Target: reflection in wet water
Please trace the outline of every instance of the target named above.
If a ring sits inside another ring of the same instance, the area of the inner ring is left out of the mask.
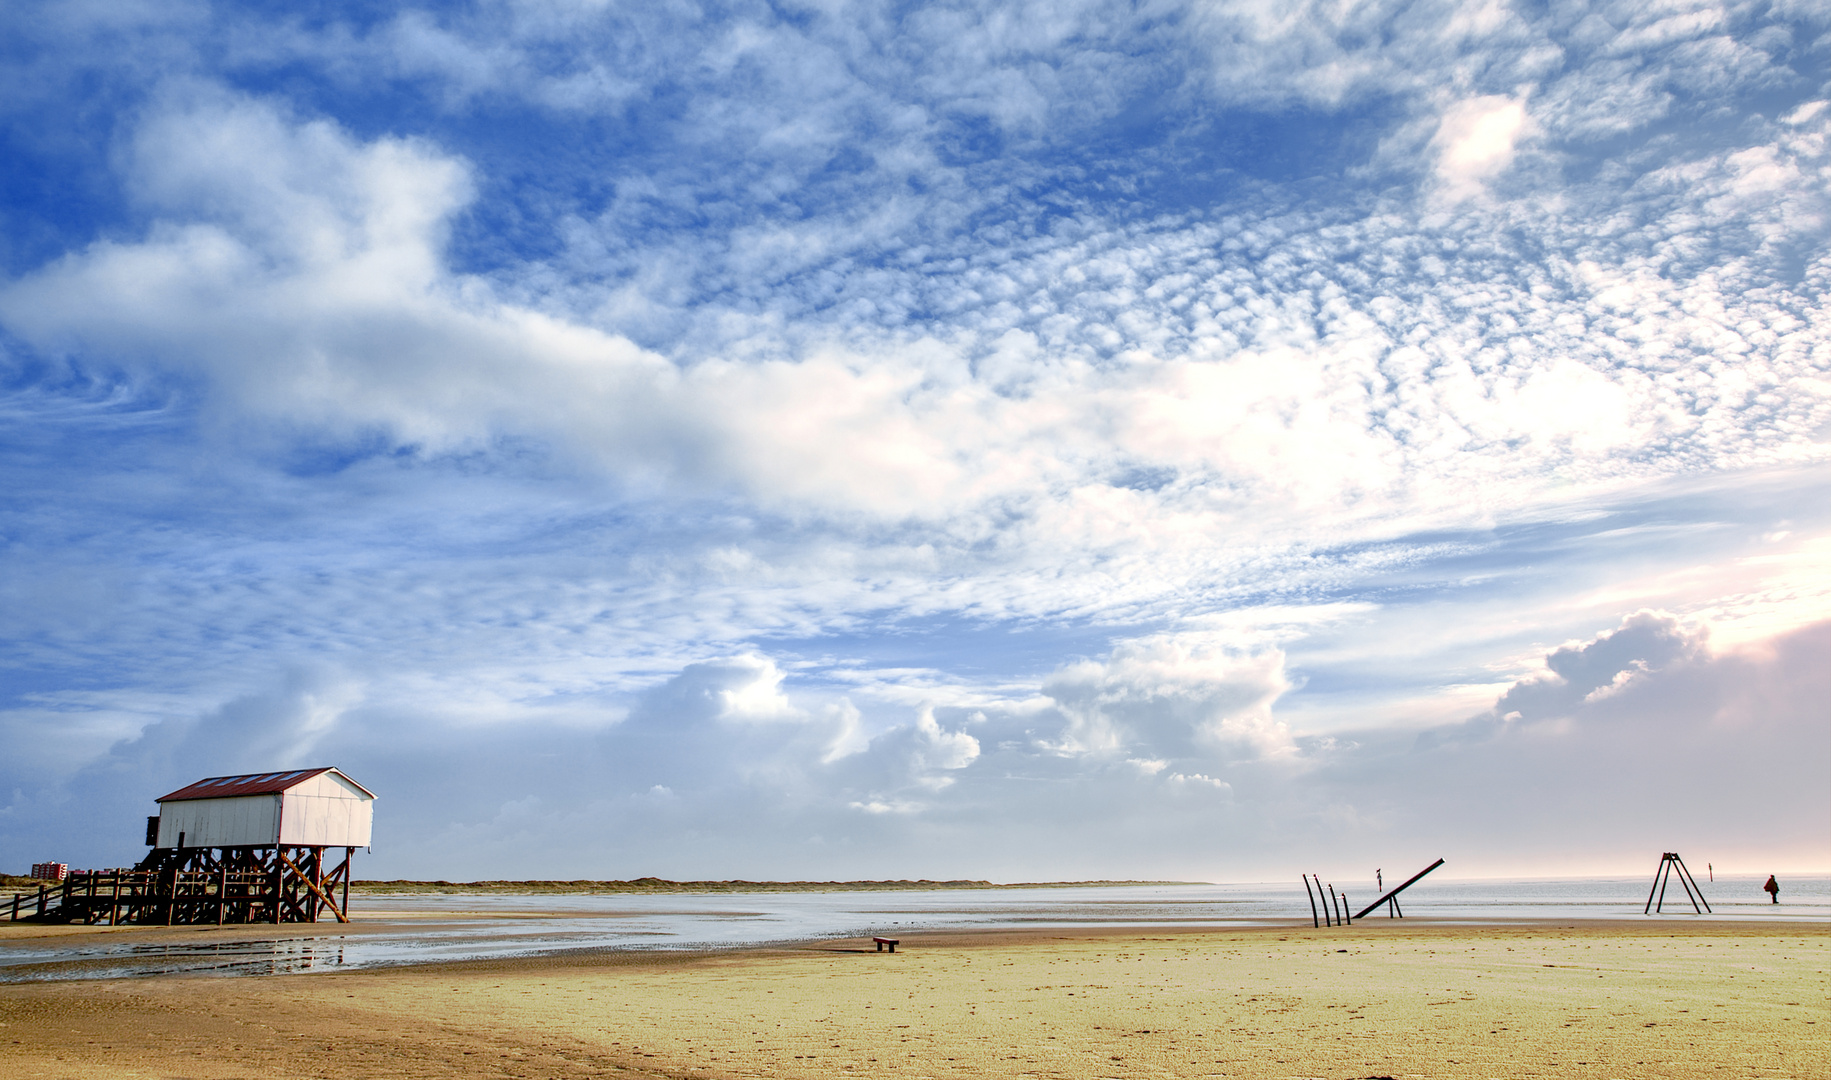
[[[0,982],[63,979],[115,978],[177,973],[237,975],[275,975],[339,969],[345,967],[345,943],[343,939],[309,939],[140,944],[10,953],[0,960]]]
[[[126,977],[175,973],[238,975],[294,974],[445,961],[499,958],[576,950],[721,949],[912,931],[993,928],[1223,926],[1309,925],[1309,909],[1300,885],[1283,883],[952,891],[685,895],[369,895],[355,904],[360,929],[325,927],[323,934],[247,940],[248,927],[236,928],[232,940],[145,943],[113,942],[105,935],[0,942],[0,981]],[[1644,919],[1645,881],[1625,878],[1566,881],[1425,881],[1406,893],[1405,914],[1413,920],[1492,922],[1514,919]],[[1706,885],[1716,921],[1778,918],[1831,921],[1831,878],[1794,878],[1786,884],[1789,904],[1770,906],[1758,879],[1720,878]],[[1696,920],[1690,913],[1654,918]]]
[[[145,944],[130,946],[133,957],[155,971],[184,970],[198,972],[257,975],[298,973],[342,967],[344,963],[344,941],[296,940],[231,942],[190,944]]]

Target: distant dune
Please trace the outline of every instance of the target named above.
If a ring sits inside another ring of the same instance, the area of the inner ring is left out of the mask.
[[[674,881],[650,876],[631,880],[491,880],[467,882],[398,880],[357,880],[351,884],[352,892],[377,893],[491,893],[516,894],[611,893],[724,893],[949,890],[972,889],[1023,889],[1065,887],[1101,887],[1191,884],[1186,882],[1150,881],[1081,881],[998,883],[984,880],[944,880],[768,881],[726,880]]]

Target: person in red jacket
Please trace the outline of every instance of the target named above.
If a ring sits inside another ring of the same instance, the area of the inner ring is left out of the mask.
[[[1778,904],[1778,898],[1779,886],[1774,876],[1770,875],[1763,887],[1764,891],[1768,892],[1774,904]]]

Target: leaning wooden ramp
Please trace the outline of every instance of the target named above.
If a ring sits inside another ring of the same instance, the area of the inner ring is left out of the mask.
[[[135,868],[72,872],[57,887],[43,886],[34,894],[20,894],[0,906],[8,920],[94,925],[207,925],[318,922],[327,914],[347,924],[351,847],[337,853],[321,847],[258,849],[156,849]]]
[[[1361,919],[1377,909],[1383,904],[1392,904],[1390,911],[1402,917],[1402,912],[1397,910],[1396,899],[1400,893],[1445,863],[1445,859],[1439,858],[1431,864],[1399,885],[1385,893],[1366,907],[1353,915],[1353,919]]]

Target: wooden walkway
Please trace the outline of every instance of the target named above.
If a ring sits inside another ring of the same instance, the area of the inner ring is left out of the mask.
[[[347,922],[350,849],[346,849],[341,863],[326,870],[325,848],[273,848],[265,849],[166,849],[154,852],[136,868],[71,872],[60,884],[0,901],[0,919],[93,925],[184,925],[317,922],[327,911],[340,922]]]

